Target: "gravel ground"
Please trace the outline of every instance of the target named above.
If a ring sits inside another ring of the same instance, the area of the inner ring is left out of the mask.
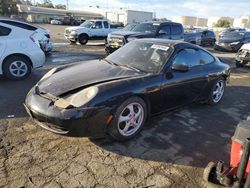
[[[71,63],[84,60],[100,58],[104,56],[104,45],[98,44],[103,41],[93,41],[97,45],[92,44],[85,46],[67,44],[62,35],[64,26],[58,26],[42,25],[51,30],[52,39],[55,43],[54,50],[47,58],[46,65],[42,68],[34,70],[32,75],[24,81],[14,82],[0,77],[0,187],[119,187],[188,187],[192,188],[201,187],[219,187],[202,181],[202,172],[209,161],[223,160],[229,162],[231,136],[233,135],[235,128],[239,121],[246,119],[250,114],[250,67],[236,69],[233,62],[234,54],[213,52],[232,67],[232,75],[223,100],[219,105],[213,106],[194,104],[169,113],[164,113],[151,119],[137,138],[126,142],[117,142],[108,138],[102,139],[95,139],[67,137],[51,133],[35,125],[26,114],[22,104],[28,91],[42,76],[48,70],[60,64]]]

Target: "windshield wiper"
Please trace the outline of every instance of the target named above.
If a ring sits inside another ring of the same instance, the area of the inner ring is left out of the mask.
[[[133,70],[137,72],[142,72],[142,70],[136,68],[125,64],[126,65],[118,64],[116,65],[119,66],[127,68]]]
[[[101,59],[104,61],[112,65],[117,66],[123,67],[133,70],[137,72],[145,72],[141,70],[131,66],[124,64],[126,65],[121,64],[118,64],[110,61],[106,59]]]

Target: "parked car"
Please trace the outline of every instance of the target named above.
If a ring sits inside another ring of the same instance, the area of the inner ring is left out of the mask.
[[[222,37],[226,34],[232,32],[246,32],[246,29],[242,28],[227,28],[225,29],[220,32],[219,33],[219,37]]]
[[[217,50],[224,50],[234,52],[238,52],[242,45],[250,42],[250,32],[231,32],[229,33],[228,33],[219,38],[218,42],[215,43],[214,49]]]
[[[66,28],[64,34],[66,39],[67,39],[72,43],[76,43],[77,41],[81,44],[84,45],[89,41],[87,40],[96,39],[105,39],[110,32],[117,30],[117,28],[112,28],[112,27],[108,22],[107,20],[87,20],[79,26],[71,27]]]
[[[243,66],[248,64],[250,61],[250,43],[246,43],[248,44],[244,44],[240,49],[236,55],[236,66],[239,67],[243,67]]]
[[[6,77],[13,80],[21,80],[27,78],[31,72],[31,69],[42,66],[45,62],[45,55],[40,47],[36,31],[32,31],[8,24],[0,22],[0,75],[4,75]]]
[[[28,23],[15,20],[7,19],[0,19],[0,23],[9,24],[7,25],[13,26],[24,29],[25,30],[30,32],[31,33],[36,32],[36,37],[38,38],[38,42],[42,50],[46,53],[52,51],[52,43],[50,40],[50,34],[49,30],[43,28],[39,26],[31,24]]]
[[[184,41],[199,45],[204,46],[214,46],[214,45],[216,41],[216,37],[213,31],[209,30],[202,30],[198,29],[191,32],[187,33],[184,34]]]
[[[226,83],[230,74],[230,70],[228,65],[221,63],[219,59],[199,46],[184,42],[164,39],[138,39],[127,44],[104,59],[94,60],[72,65],[68,65],[50,70],[28,93],[25,101],[25,105],[28,113],[37,124],[50,131],[60,134],[95,137],[103,136],[109,134],[114,138],[120,140],[126,140],[131,138],[140,132],[147,119],[151,116],[167,110],[174,109],[193,102],[202,101],[213,105],[219,103],[223,96]]]
[[[63,22],[59,20],[54,19],[49,22],[53,25],[62,25],[63,23]]]
[[[160,38],[167,39],[180,40],[184,40],[184,32],[183,27],[181,24],[173,22],[167,21],[166,22],[160,21],[152,21],[150,22],[145,22],[137,25],[130,31],[119,31],[113,32],[109,34],[107,39],[107,43],[105,47],[106,54],[109,54],[133,40],[141,38]]]

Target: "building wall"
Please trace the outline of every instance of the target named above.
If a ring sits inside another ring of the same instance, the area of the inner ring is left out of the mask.
[[[190,26],[203,27],[207,27],[207,19],[205,18],[201,18],[190,16],[178,16],[174,17],[173,21],[183,24],[185,26]]]
[[[107,19],[111,22],[120,22],[126,25],[130,23],[137,23],[147,21],[151,21],[153,18],[153,12],[148,12],[138,11],[123,9],[116,9],[118,10],[104,8],[88,7],[84,7],[80,10],[87,11],[89,11],[101,14]]]
[[[148,21],[152,21],[153,17],[153,12],[145,12],[139,11],[127,10],[127,23],[123,23],[125,24],[132,23],[138,23]]]
[[[250,29],[250,16],[246,15],[245,16],[241,16],[240,18],[235,19],[233,25],[234,27],[238,27],[243,28]]]

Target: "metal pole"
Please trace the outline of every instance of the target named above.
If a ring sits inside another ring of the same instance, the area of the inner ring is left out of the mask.
[[[241,157],[240,164],[239,164],[236,177],[237,177],[237,181],[235,183],[235,187],[239,188],[242,187],[245,173],[246,168],[249,160],[250,150],[250,138],[247,138],[243,146],[243,153]]]

